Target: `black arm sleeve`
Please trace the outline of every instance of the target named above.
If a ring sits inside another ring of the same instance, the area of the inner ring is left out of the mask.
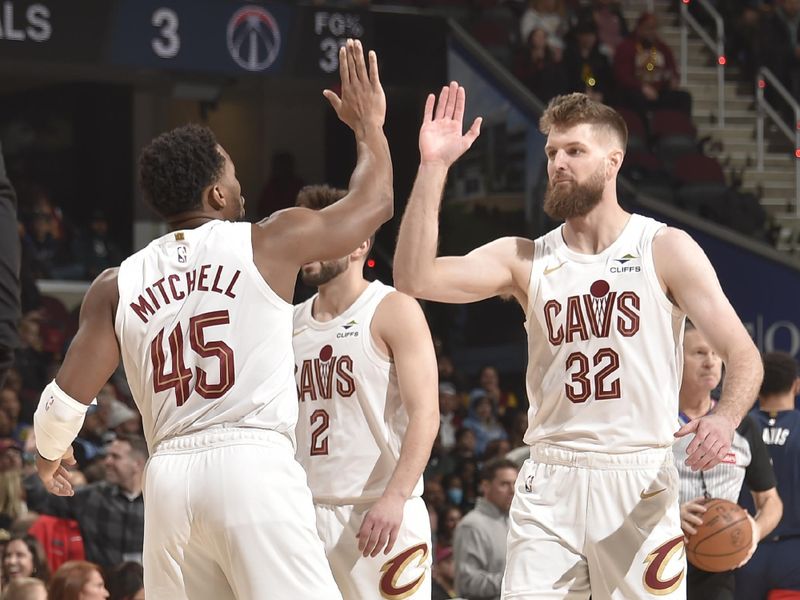
[[[750,464],[745,471],[745,480],[752,491],[757,492],[765,491],[773,488],[777,485],[770,456],[761,436],[761,428],[750,415],[746,415],[737,430],[748,442],[752,456]]]

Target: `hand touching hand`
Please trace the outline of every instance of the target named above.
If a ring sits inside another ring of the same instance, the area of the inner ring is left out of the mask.
[[[707,470],[717,465],[727,455],[730,450],[735,427],[733,421],[724,415],[711,413],[705,416],[691,421],[683,426],[675,433],[675,437],[682,437],[694,433],[694,437],[687,448],[687,457],[685,464],[694,471]]]
[[[36,458],[36,466],[39,476],[48,492],[60,496],[72,496],[74,492],[70,482],[67,470],[64,465],[72,466],[76,464],[73,454],[72,447],[69,447],[66,453],[59,459],[51,461],[44,458],[37,453]]]
[[[697,533],[696,526],[702,525],[702,516],[708,509],[701,503],[705,500],[702,496],[683,503],[680,507],[681,527],[684,533],[687,538]]]
[[[341,80],[341,97],[329,89],[323,90],[323,95],[331,104],[340,119],[358,134],[371,127],[382,127],[385,121],[386,103],[384,92],[379,79],[376,53],[369,51],[369,73],[365,63],[363,49],[360,41],[349,39],[339,50],[339,68]]]
[[[375,557],[385,548],[384,554],[388,554],[392,549],[396,541],[400,526],[402,524],[405,499],[399,496],[382,496],[370,509],[365,516],[357,536],[359,550],[364,557],[370,556]]]
[[[421,163],[438,164],[448,167],[470,148],[479,135],[482,118],[476,118],[467,133],[463,134],[463,120],[465,104],[465,89],[453,82],[441,90],[437,104],[435,96],[430,93],[426,102],[423,121],[419,136]],[[434,115],[434,104],[436,108]]]

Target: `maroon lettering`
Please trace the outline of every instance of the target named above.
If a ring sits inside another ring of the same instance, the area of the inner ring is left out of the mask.
[[[160,309],[160,305],[154,294],[152,290],[153,289],[149,287],[145,289],[146,293],[147,293],[154,305],[156,310]]]
[[[164,289],[164,284],[165,278],[162,278],[155,282],[153,285],[158,288],[165,303],[166,304],[170,304],[170,300],[166,293]]]
[[[313,372],[312,361],[306,359],[303,363],[301,368],[300,379],[298,394],[300,401],[306,401],[306,395],[308,395],[308,400],[312,401],[317,399],[317,397],[313,381]]]
[[[155,315],[155,310],[147,301],[141,294],[138,298],[138,302],[131,302],[130,306],[138,317],[142,320],[143,323],[148,323],[148,318],[144,314]]]
[[[349,397],[354,393],[356,388],[355,384],[355,380],[353,376],[353,362],[351,356],[345,355],[337,359],[336,368],[337,379],[336,384],[337,393],[343,397]]]
[[[620,333],[626,337],[631,337],[639,331],[640,323],[639,308],[640,310],[640,298],[633,292],[628,291],[621,294],[617,303],[617,309],[620,315],[617,320],[617,327]]]
[[[237,270],[234,274],[227,288],[224,293],[227,296],[231,298],[236,298],[236,296],[233,292],[233,288],[240,275],[241,271]]]
[[[216,274],[212,285],[211,290],[218,293],[223,293],[223,290],[218,285],[220,278],[222,274],[222,267],[221,265],[217,267]]]
[[[573,342],[576,333],[583,342],[588,339],[588,333],[585,320],[581,308],[580,298],[576,296],[572,296],[568,298],[567,307],[566,332],[565,339],[567,343]]]
[[[558,329],[554,334],[553,325],[553,320],[561,311],[561,304],[555,300],[549,300],[544,306],[544,311],[545,321],[547,328],[549,341],[552,345],[557,346],[563,342],[564,338],[563,328],[560,325]]]
[[[173,298],[177,301],[183,299],[187,295],[182,290],[179,294],[175,286],[176,282],[180,281],[180,276],[174,273],[168,276],[168,284]]]
[[[201,265],[200,272],[198,280],[198,285],[197,287],[198,291],[210,291],[206,284],[206,281],[208,277],[207,271],[211,265]]]
[[[186,293],[187,295],[191,294],[194,290],[196,285],[196,281],[197,275],[196,271],[192,270],[186,272],[187,285],[187,289]]]

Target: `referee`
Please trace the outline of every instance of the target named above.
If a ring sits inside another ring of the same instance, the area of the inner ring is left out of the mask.
[[[693,471],[684,464],[689,438],[680,438],[673,447],[680,479],[681,522],[685,535],[696,533],[694,526],[702,523],[700,516],[706,511],[701,503],[704,498],[718,498],[737,502],[744,481],[748,483],[758,512],[751,521],[754,542],[750,554],[755,550],[757,542],[771,532],[780,520],[783,508],[776,489],[776,482],[768,452],[761,438],[760,428],[751,417],[747,415],[736,430],[730,453],[722,462],[708,471]],[[687,320],[684,342],[684,361],[683,378],[680,393],[680,426],[706,414],[716,406],[710,394],[718,385],[721,379],[722,362],[699,331]],[[735,572],[709,573],[689,565],[687,583],[687,600],[735,600]]]

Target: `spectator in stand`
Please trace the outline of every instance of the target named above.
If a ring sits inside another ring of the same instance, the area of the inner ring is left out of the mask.
[[[106,480],[76,490],[74,496],[56,496],[48,494],[38,476],[34,474],[25,479],[29,508],[41,513],[77,520],[83,537],[87,559],[104,567],[109,567],[126,560],[141,561],[144,529],[144,510],[141,485],[144,466],[149,455],[144,439],[139,436],[119,436],[108,448],[105,460]]]
[[[476,455],[476,443],[477,438],[475,432],[465,425],[460,428],[456,433],[456,445],[453,451],[454,458],[460,463],[466,460],[474,459]]]
[[[527,37],[525,46],[515,62],[514,73],[521,82],[540,100],[545,103],[554,96],[564,93],[567,83],[560,63],[561,51],[557,56],[547,44],[547,33],[542,29],[532,29]]]
[[[503,458],[510,452],[511,448],[509,441],[505,438],[492,440],[488,443],[482,458],[484,462],[488,462],[497,458]]]
[[[103,577],[99,566],[85,561],[71,561],[63,564],[54,574],[48,589],[48,600],[103,600],[109,598],[109,593],[105,586]]]
[[[614,58],[614,75],[618,93],[630,107],[646,117],[646,113],[654,109],[664,108],[679,110],[691,116],[691,96],[685,91],[679,89],[679,76],[675,59],[671,49],[658,35],[658,23],[654,14],[646,12],[639,17],[634,33],[617,47]]]
[[[44,552],[37,539],[27,533],[20,535],[13,535],[4,548],[2,559],[2,578],[3,588],[14,579],[26,577],[34,577],[47,583],[50,574]]]
[[[110,228],[107,216],[104,211],[96,210],[91,215],[88,229],[75,237],[73,244],[73,253],[80,268],[77,274],[78,278],[91,281],[107,268],[119,266],[125,256],[110,234]]]
[[[428,480],[424,482],[423,499],[431,512],[438,514],[446,507],[446,495],[442,483],[437,480]],[[432,529],[436,531],[437,527]]]
[[[455,588],[455,564],[452,547],[445,547],[437,549],[435,559],[432,571],[432,591],[431,600],[457,600],[457,596]]]
[[[500,377],[497,368],[491,365],[487,365],[481,368],[479,376],[479,387],[474,389],[472,393],[482,390],[491,399],[498,414],[501,417],[512,414],[519,408],[519,400],[513,392],[501,389]]]
[[[113,568],[108,574],[107,581],[107,585],[110,595],[110,600],[144,600],[143,573],[143,569],[140,564],[133,562],[125,562]]]
[[[28,511],[22,487],[22,469],[21,446],[11,438],[1,438],[0,443],[0,527],[8,529],[14,521],[27,515]]]
[[[497,418],[495,401],[482,389],[477,389],[471,395],[471,406],[469,415],[464,421],[464,427],[470,429],[474,432],[476,441],[475,446],[475,453],[482,458],[488,443],[494,440],[507,438],[507,433]]]
[[[445,477],[443,483],[447,500],[450,505],[461,507],[464,501],[464,487],[462,479],[458,473],[451,473]]]
[[[784,84],[795,99],[800,101],[800,0],[780,0],[771,15],[762,18],[762,25],[759,33],[758,52],[759,62],[771,70]],[[784,101],[778,100],[780,107],[784,106]],[[770,99],[774,101],[778,98],[771,94]],[[771,87],[767,86],[768,93]]]
[[[48,381],[48,367],[50,363],[50,356],[43,351],[43,345],[40,333],[40,326],[36,313],[29,313],[24,316],[20,323],[19,330],[20,344],[15,353],[15,367],[21,375],[23,389],[30,394],[39,395]]]
[[[562,62],[567,81],[566,86],[566,92],[584,92],[595,101],[609,103],[612,97],[611,92],[614,83],[612,70],[607,56],[601,52],[597,32],[597,26],[591,15],[586,15],[580,19],[570,33]]]
[[[535,30],[542,30],[545,36],[544,43],[550,50],[556,62],[560,61],[564,46],[564,37],[568,29],[569,21],[566,8],[563,0],[529,0],[527,8],[523,14],[520,23],[520,40],[528,40],[531,33]]]
[[[447,505],[443,511],[439,514],[437,534],[437,550],[452,546],[454,533],[456,527],[463,517],[462,509],[457,506],[451,505]]]
[[[455,586],[458,593],[469,600],[499,599],[506,558],[506,540],[509,526],[508,515],[514,493],[514,488],[518,470],[513,463],[503,460],[486,463],[481,473],[481,489],[483,496],[479,498],[475,510],[466,515],[456,527],[454,538],[454,546],[456,573],[455,578]]]
[[[460,413],[461,401],[456,388],[452,383],[447,382],[439,383],[439,395],[440,417],[439,440],[442,448],[447,452],[456,446],[456,433],[461,424],[462,416]]]
[[[591,15],[597,26],[597,33],[601,52],[607,56],[609,60],[613,60],[616,49],[623,40],[630,34],[619,2],[615,0],[592,0]]]
[[[34,578],[25,577],[13,580],[4,590],[0,600],[47,600],[47,592],[46,583],[38,579]]]

